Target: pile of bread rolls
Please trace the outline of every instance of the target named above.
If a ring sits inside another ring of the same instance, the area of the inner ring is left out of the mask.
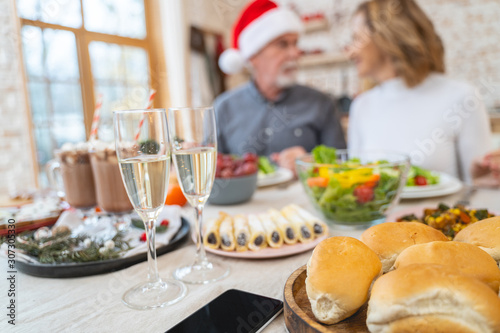
[[[500,282],[500,217],[493,217],[473,224],[458,233],[452,242],[442,233],[422,223],[410,222],[382,223],[368,229],[361,235],[361,241],[348,237],[331,237],[317,245],[307,265],[306,291],[314,314],[318,321],[325,324],[334,324],[354,314],[368,300],[367,318],[366,323],[370,332],[500,332],[500,300],[499,296]]]

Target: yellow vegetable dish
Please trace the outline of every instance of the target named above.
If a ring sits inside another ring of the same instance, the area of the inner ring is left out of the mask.
[[[457,205],[454,207],[450,207],[442,203],[435,209],[424,209],[424,215],[420,218],[413,214],[403,216],[398,219],[398,222],[419,222],[424,223],[436,229],[442,231],[451,241],[457,233],[469,225],[478,221],[495,216],[495,215],[490,212],[486,209],[468,209],[461,205]]]

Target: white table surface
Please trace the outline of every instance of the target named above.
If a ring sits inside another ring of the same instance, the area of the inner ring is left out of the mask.
[[[56,279],[34,277],[21,273],[17,273],[17,311],[16,326],[14,330],[7,322],[5,314],[7,284],[5,274],[1,278],[1,309],[0,332],[163,332],[171,327],[228,289],[235,288],[283,300],[283,288],[286,280],[293,271],[306,263],[312,251],[308,252],[290,257],[264,260],[242,260],[219,257],[209,254],[210,259],[222,261],[231,267],[231,273],[226,279],[207,285],[188,285],[188,294],[183,300],[169,307],[147,311],[139,311],[130,309],[121,303],[121,296],[128,288],[145,279],[147,272],[147,262],[141,263],[114,273],[78,278]],[[221,209],[231,214],[260,212],[271,207],[279,209],[290,203],[296,203],[313,211],[303,191],[297,182],[286,188],[275,187],[258,190],[251,201],[243,205],[227,206],[207,206],[205,210],[206,218],[215,217]],[[162,276],[169,277],[176,267],[191,262],[196,248],[190,239],[179,249],[158,257],[158,268]],[[500,191],[483,189],[475,193],[471,200],[471,206],[487,208],[500,213]],[[393,211],[405,209],[412,206],[425,204],[432,207],[439,202],[454,203],[460,198],[461,192],[447,197],[402,201]],[[285,332],[283,315],[279,315],[263,332]],[[342,235],[359,237],[362,230],[343,230],[331,227],[330,236]],[[6,272],[6,260],[2,258],[2,266]],[[192,211],[186,206],[185,210],[189,215]]]

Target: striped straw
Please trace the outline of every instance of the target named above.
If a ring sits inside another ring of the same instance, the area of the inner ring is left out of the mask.
[[[154,98],[156,94],[156,90],[152,89],[150,90],[150,94],[146,108],[147,109],[151,109],[153,105]],[[140,122],[139,122],[135,137],[135,141],[137,141],[139,138],[141,130],[142,127],[145,119],[144,114],[142,114]]]
[[[96,102],[91,129],[90,133],[89,140],[90,141],[96,140],[97,135],[97,131],[100,118],[100,112],[102,107],[102,103],[103,95],[99,94]]]
[[[152,109],[154,99],[156,94],[156,90],[152,89],[150,91],[150,95],[148,101],[148,103],[146,109]]]

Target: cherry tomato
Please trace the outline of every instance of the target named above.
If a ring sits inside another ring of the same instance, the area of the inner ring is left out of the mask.
[[[427,185],[427,179],[423,176],[418,175],[418,176],[415,177],[415,184],[418,186],[423,186]]]
[[[354,190],[353,194],[357,197],[357,201],[360,203],[366,203],[374,199],[374,192],[372,187],[365,185],[361,185],[357,187]]]

